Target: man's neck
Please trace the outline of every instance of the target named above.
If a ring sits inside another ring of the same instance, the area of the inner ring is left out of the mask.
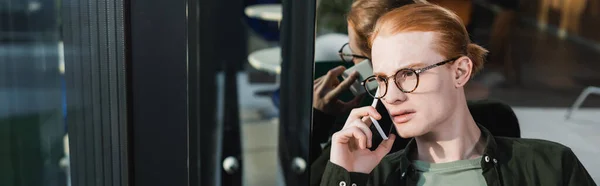
[[[419,160],[434,163],[441,163],[450,162],[467,159],[471,159],[479,157],[483,154],[484,147],[483,143],[480,142],[481,132],[471,115],[465,104],[465,109],[456,109],[450,118],[446,121],[437,125],[435,129],[429,133],[415,138],[418,150],[415,158]]]

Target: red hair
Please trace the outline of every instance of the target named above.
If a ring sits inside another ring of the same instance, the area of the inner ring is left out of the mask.
[[[404,32],[418,31],[425,32],[434,32],[438,33],[437,43],[434,49],[447,58],[457,57],[462,55],[470,58],[473,63],[472,76],[478,72],[483,66],[485,56],[489,51],[480,46],[471,42],[468,33],[461,19],[453,12],[437,5],[426,3],[418,3],[403,6],[387,13],[380,17],[368,42],[369,48],[371,47],[375,38],[379,35],[389,35]]]
[[[369,36],[373,30],[374,27],[379,17],[383,15],[387,12],[394,9],[408,4],[417,3],[424,3],[427,1],[421,0],[355,0],[352,4],[351,9],[347,16],[347,21],[349,25],[351,25],[355,35],[354,39],[358,45],[360,51],[364,52],[367,57],[371,55],[370,49],[368,43]]]

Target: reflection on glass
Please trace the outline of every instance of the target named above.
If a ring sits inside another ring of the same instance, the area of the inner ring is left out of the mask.
[[[46,186],[58,186],[69,185],[67,174],[69,163],[67,143],[68,139],[65,119],[66,113],[65,91],[63,75],[64,71],[62,59],[62,46],[60,37],[59,0],[0,0],[0,176],[0,185],[7,186],[35,185]]]

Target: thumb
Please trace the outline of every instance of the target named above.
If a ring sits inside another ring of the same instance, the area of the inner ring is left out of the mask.
[[[375,151],[374,151],[377,156],[380,160],[388,154],[391,150],[396,137],[394,134],[390,134],[387,140],[382,141]]]

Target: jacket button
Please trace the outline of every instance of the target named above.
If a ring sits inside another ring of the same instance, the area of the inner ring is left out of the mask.
[[[345,181],[341,181],[339,184],[339,186],[346,186],[346,182]]]
[[[354,183],[350,186],[356,186],[358,185]]]
[[[494,158],[493,160],[494,164],[497,164],[498,163],[497,159]]]
[[[403,172],[401,175],[401,177],[405,177],[406,172]]]
[[[485,156],[484,158],[485,162],[489,162],[490,160],[489,156]]]

